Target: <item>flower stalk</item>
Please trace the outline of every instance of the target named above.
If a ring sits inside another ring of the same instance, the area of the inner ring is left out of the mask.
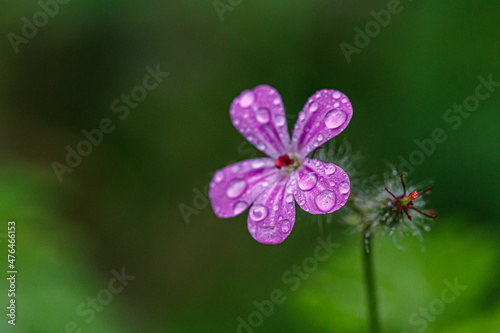
[[[373,240],[373,236],[370,232],[365,233],[365,231],[362,235],[362,244],[361,244],[363,260],[364,270],[366,289],[370,332],[373,333],[380,333],[380,324],[378,314],[378,308],[376,287],[376,283],[374,271],[372,244]]]

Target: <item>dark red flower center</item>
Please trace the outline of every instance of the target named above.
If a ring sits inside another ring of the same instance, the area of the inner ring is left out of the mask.
[[[287,167],[294,164],[294,159],[292,159],[286,154],[279,157],[279,158],[275,160],[275,166],[279,169],[281,169],[281,167]]]

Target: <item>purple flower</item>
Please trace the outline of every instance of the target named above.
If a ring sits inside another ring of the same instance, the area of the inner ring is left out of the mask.
[[[258,158],[235,163],[216,172],[210,184],[209,195],[214,212],[218,217],[227,218],[239,215],[251,206],[248,218],[248,230],[258,242],[268,244],[279,244],[291,233],[295,220],[295,200],[303,210],[313,214],[326,214],[340,209],[346,202],[350,193],[350,182],[347,174],[339,166],[306,157],[314,150],[343,131],[347,126],[352,116],[352,105],[343,93],[333,90],[322,90],[315,93],[308,101],[299,115],[294,128],[291,143],[281,97],[275,89],[266,85],[261,85],[251,90],[247,90],[234,100],[231,106],[230,113],[233,124],[244,137],[261,151],[267,154],[270,158]]]

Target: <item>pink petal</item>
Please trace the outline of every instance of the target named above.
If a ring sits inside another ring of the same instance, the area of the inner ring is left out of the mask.
[[[250,210],[248,218],[248,229],[254,239],[263,244],[280,244],[289,235],[294,224],[295,218],[295,201],[291,193],[286,190],[289,178],[286,174],[282,174],[280,180],[260,195],[255,201]]]
[[[352,106],[347,97],[341,92],[334,90],[322,90],[317,92],[309,99],[300,113],[294,128],[292,139],[293,149],[303,157],[307,156],[309,153],[340,133],[346,128],[352,116],[353,111]]]
[[[248,208],[260,194],[268,188],[273,186],[280,176],[280,171],[275,167],[273,159],[268,158],[258,158],[235,163],[216,172],[210,184],[209,193],[209,197],[214,211],[217,216],[224,218],[233,217],[240,214]]]
[[[251,90],[246,90],[232,102],[230,113],[233,124],[236,128],[246,139],[257,147],[262,152],[275,159],[289,151],[289,143],[290,139],[282,101],[280,96],[274,88],[266,85],[261,85]]]
[[[333,164],[307,158],[302,167],[291,175],[290,182],[294,196],[300,207],[304,210],[312,214],[323,214],[330,213],[339,209],[346,203],[350,193],[350,182],[347,174],[339,167]]]

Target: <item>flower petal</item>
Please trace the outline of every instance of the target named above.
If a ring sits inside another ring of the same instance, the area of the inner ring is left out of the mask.
[[[289,151],[290,138],[282,101],[278,92],[272,87],[265,85],[261,85],[251,90],[246,90],[232,102],[230,113],[233,124],[236,128],[246,139],[257,147],[262,152],[275,159]]]
[[[287,175],[282,174],[281,178],[271,187],[260,195],[255,201],[249,212],[248,221],[248,229],[254,239],[263,244],[279,244],[289,235],[293,227],[295,220],[295,201],[291,193],[286,190],[289,179]]]
[[[268,158],[258,158],[235,163],[216,172],[210,184],[209,193],[209,197],[214,211],[217,216],[224,218],[233,217],[240,214],[248,208],[260,194],[275,183],[280,175],[280,171],[275,167],[273,159]]]
[[[292,139],[292,144],[294,151],[298,152],[301,157],[306,157],[309,153],[340,133],[346,128],[352,117],[353,112],[351,104],[346,96],[341,92],[334,90],[320,90],[311,96],[300,113],[294,128]]]
[[[330,213],[341,208],[346,203],[350,193],[350,182],[347,174],[339,167],[333,164],[307,158],[302,168],[296,171],[291,175],[290,182],[294,196],[300,207],[304,210],[312,214],[323,214]]]

